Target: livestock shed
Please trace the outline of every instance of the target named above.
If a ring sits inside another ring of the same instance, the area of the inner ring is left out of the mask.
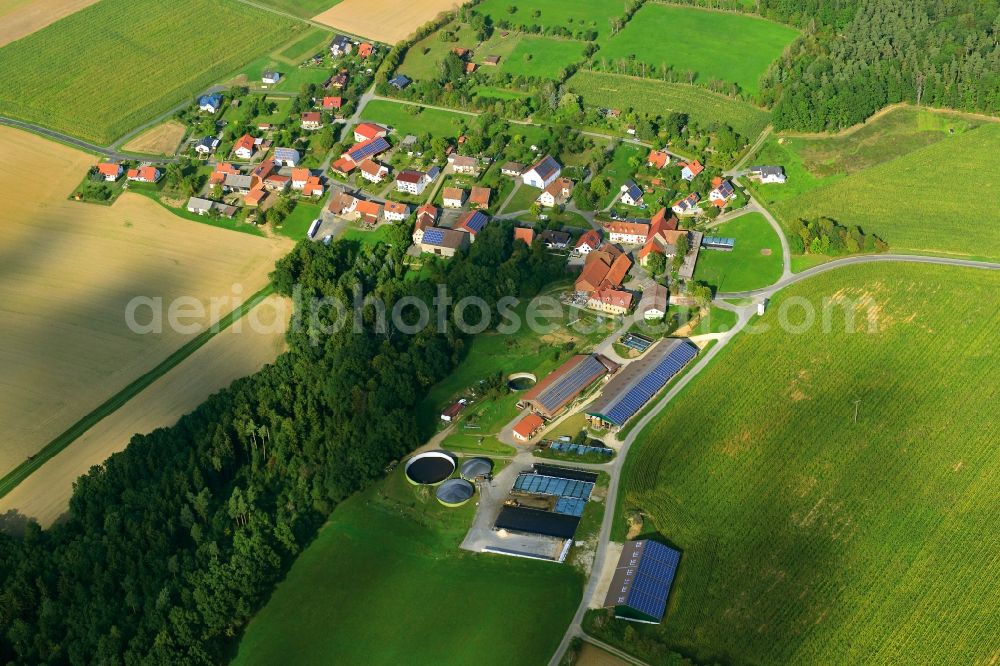
[[[644,357],[631,363],[605,386],[600,397],[587,408],[586,415],[594,426],[602,428],[620,428],[658,392],[692,359],[697,355],[698,348],[689,341],[680,339],[668,339],[651,348]]]
[[[562,539],[568,539],[572,538],[580,521],[580,517],[524,507],[504,506],[501,510],[495,522],[495,529],[511,532],[542,535]]]
[[[595,382],[607,374],[616,372],[619,368],[618,364],[599,354],[575,355],[546,377],[525,394],[519,404],[529,406],[544,417],[550,419]]]
[[[651,624],[660,623],[664,615],[667,601],[680,559],[680,552],[667,546],[651,540],[626,541],[613,575],[604,604],[604,608],[613,608],[616,618]]]

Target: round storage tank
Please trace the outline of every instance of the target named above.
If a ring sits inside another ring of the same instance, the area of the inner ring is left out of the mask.
[[[492,469],[492,460],[484,457],[477,457],[466,460],[461,466],[460,471],[461,475],[464,479],[471,480],[481,476],[485,476],[491,473]]]
[[[412,483],[418,485],[435,485],[439,484],[449,477],[455,471],[456,465],[455,458],[450,454],[444,451],[429,451],[412,457],[406,464],[404,471],[408,480]]]
[[[474,487],[470,482],[463,479],[449,479],[440,485],[436,491],[436,497],[440,503],[448,507],[457,507],[467,502],[474,495]]]

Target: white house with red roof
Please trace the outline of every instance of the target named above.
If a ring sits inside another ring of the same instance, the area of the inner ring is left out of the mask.
[[[665,151],[655,150],[651,150],[646,161],[648,166],[657,169],[662,169],[670,163],[670,155]]]
[[[381,183],[389,173],[389,169],[385,166],[371,159],[364,159],[358,166],[363,178],[373,183]]]
[[[343,104],[343,98],[339,96],[327,96],[322,99],[321,105],[324,110],[337,110],[341,108]]]
[[[678,164],[682,167],[681,175],[682,179],[689,181],[693,180],[698,175],[704,170],[704,166],[697,160],[686,163],[682,162]]]
[[[235,142],[232,153],[237,157],[248,160],[252,158],[255,150],[255,141],[254,137],[246,133]]]
[[[427,174],[414,170],[404,170],[397,173],[395,181],[397,191],[415,195],[419,195],[423,193],[428,183]]]
[[[355,142],[359,143],[381,137],[386,137],[388,133],[389,129],[375,123],[364,122],[357,125],[354,129],[354,136]]]
[[[383,211],[383,217],[388,221],[401,221],[407,218],[410,212],[409,206],[403,203],[395,202],[390,200],[386,200]]]
[[[600,232],[594,229],[591,229],[580,236],[574,248],[577,254],[585,256],[591,252],[598,249],[601,244],[601,237]]]
[[[709,200],[716,206],[720,208],[726,207],[731,200],[735,199],[736,196],[734,188],[731,182],[717,177],[712,181],[713,189],[709,195]]]
[[[129,181],[150,183],[154,183],[159,180],[161,173],[156,167],[147,165],[128,170],[127,177]]]
[[[116,181],[122,174],[123,168],[119,163],[104,162],[96,165],[97,172],[103,177],[105,181],[112,182]]]
[[[305,112],[301,114],[301,127],[306,130],[316,130],[323,127],[322,118],[322,114],[319,112]]]

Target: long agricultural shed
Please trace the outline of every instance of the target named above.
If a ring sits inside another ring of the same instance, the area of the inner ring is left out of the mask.
[[[590,386],[609,372],[616,372],[619,368],[618,364],[599,354],[578,355],[571,358],[525,394],[521,401],[546,418],[551,418]]]
[[[620,428],[646,404],[676,374],[698,354],[698,348],[688,340],[668,339],[651,348],[644,357],[633,362],[626,367],[606,385],[600,397],[587,408],[586,415],[596,427]]]

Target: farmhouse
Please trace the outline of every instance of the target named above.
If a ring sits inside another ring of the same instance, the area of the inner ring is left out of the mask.
[[[367,58],[371,56],[374,51],[374,47],[372,43],[368,42],[362,42],[358,47],[358,53],[361,58]]]
[[[479,160],[475,157],[463,156],[454,156],[451,161],[453,169],[455,173],[463,174],[478,175],[480,168]]]
[[[405,204],[387,200],[384,205],[384,217],[387,221],[396,222],[404,220],[409,216],[410,211],[409,206]]]
[[[463,189],[452,187],[445,187],[443,190],[443,205],[447,208],[461,208],[464,202],[465,194]]]
[[[575,247],[575,252],[580,255],[587,256],[590,252],[599,248],[601,244],[601,235],[597,230],[591,229],[580,236]]]
[[[360,143],[374,139],[387,137],[388,129],[375,123],[363,122],[356,126],[353,131],[354,138],[355,142]]]
[[[222,162],[217,164],[212,174],[210,175],[208,183],[213,186],[222,184],[228,175],[233,174],[238,174],[241,172],[235,167],[229,163]]]
[[[692,192],[684,198],[674,203],[671,208],[674,213],[680,216],[687,216],[699,214],[703,211],[698,205],[700,198],[696,192]]]
[[[529,441],[536,433],[544,427],[544,421],[540,416],[534,413],[530,413],[522,418],[513,428],[512,433],[514,438],[520,441],[525,442]]]
[[[221,217],[231,218],[236,214],[237,210],[234,206],[226,205],[206,199],[195,197],[190,197],[185,208],[190,212],[200,215],[204,215],[214,211],[218,213]]]
[[[472,207],[480,210],[484,210],[488,208],[491,195],[491,188],[487,187],[483,187],[473,186],[470,193],[469,202]]]
[[[653,624],[661,623],[680,558],[680,551],[651,540],[626,541],[616,566],[603,606],[614,609],[615,618]]]
[[[222,102],[222,96],[219,94],[211,94],[209,95],[205,95],[199,98],[198,101],[199,110],[208,113],[214,114],[221,108]]]
[[[198,141],[195,147],[195,152],[201,155],[207,155],[212,153],[219,145],[220,141],[217,137],[211,136],[207,136]]]
[[[478,234],[486,227],[490,220],[489,216],[480,211],[469,211],[461,216],[455,226],[456,230],[467,232],[470,238],[470,242],[474,242]]]
[[[281,175],[273,172],[264,179],[264,187],[271,191],[283,192],[289,190],[291,178],[288,176]]]
[[[484,58],[483,64],[489,66],[498,66],[500,61],[500,56],[494,55],[489,55]]]
[[[329,77],[323,86],[324,89],[335,88],[340,89],[347,85],[348,79],[347,70],[341,70],[340,72]]]
[[[632,206],[638,206],[642,205],[643,191],[633,180],[627,180],[621,187],[620,201],[625,205]]]
[[[239,138],[234,145],[232,152],[236,157],[247,160],[251,159],[254,153],[256,144],[253,136],[245,134]]]
[[[517,178],[520,177],[524,167],[522,164],[514,162],[508,162],[501,166],[501,174],[504,176]]]
[[[280,73],[276,71],[265,71],[262,75],[262,83],[270,85],[276,84],[280,81],[281,77]]]
[[[321,102],[321,107],[325,110],[337,110],[341,108],[343,104],[343,98],[339,96],[324,96]]]
[[[271,159],[266,159],[261,162],[252,170],[251,175],[257,179],[262,180],[266,178],[274,172],[275,168],[275,162]]]
[[[376,224],[381,216],[382,210],[382,205],[374,201],[357,200],[354,211],[362,221],[368,224]]]
[[[786,182],[786,176],[782,166],[751,166],[749,169],[749,177],[753,180],[757,180],[762,183],[772,183],[782,184]]]
[[[735,191],[730,181],[719,178],[713,179],[713,189],[708,196],[712,204],[720,208],[726,207],[729,201],[735,199]]]
[[[681,175],[682,179],[689,181],[693,180],[698,175],[704,170],[704,166],[698,161],[697,160],[687,163],[683,162],[679,163],[682,168]]]
[[[397,174],[395,181],[397,191],[415,195],[419,195],[423,193],[429,181],[428,181],[425,173],[413,170],[403,170]]]
[[[515,227],[513,231],[515,241],[520,240],[530,246],[534,240],[535,236],[535,232],[534,229],[526,227]]]
[[[657,169],[663,169],[670,161],[670,157],[667,152],[658,150],[652,150],[647,157],[647,166]]]
[[[96,164],[96,171],[103,177],[105,181],[112,182],[116,181],[123,174],[123,166],[117,163],[107,162]]]
[[[632,295],[630,292],[619,290],[609,287],[603,287],[591,292],[587,304],[588,308],[615,315],[624,315],[631,309],[632,301]]]
[[[608,240],[612,243],[619,243],[629,245],[639,245],[645,243],[648,237],[650,230],[650,224],[644,221],[636,221],[615,220],[604,223],[604,229],[608,236]]]
[[[650,348],[641,358],[633,361],[607,383],[598,399],[587,406],[585,414],[593,427],[619,429],[657,393],[691,360],[697,355],[698,348],[689,341],[676,338],[664,340]]]
[[[335,215],[342,216],[355,212],[358,201],[355,197],[345,192],[340,192],[332,198],[327,208],[329,212]]]
[[[387,150],[391,147],[388,142],[384,137],[376,137],[355,144],[341,156],[356,165],[367,158],[373,157]]]
[[[559,177],[561,173],[561,166],[551,155],[547,155],[542,158],[526,172],[522,173],[521,177],[524,184],[540,189],[544,189]]]
[[[373,183],[380,183],[389,174],[389,169],[385,166],[370,159],[364,159],[358,166],[363,178]]]
[[[597,381],[609,373],[616,373],[620,366],[601,354],[574,355],[524,394],[518,404],[520,408],[528,407],[545,418],[550,420]]]
[[[553,207],[563,205],[572,195],[574,184],[572,180],[568,178],[562,177],[555,180],[543,190],[542,194],[538,197],[537,201],[541,206],[548,207]]]
[[[259,207],[265,199],[267,195],[267,192],[262,185],[258,185],[247,194],[244,199],[244,204],[249,208]]]
[[[445,257],[452,257],[459,251],[466,248],[469,242],[469,235],[460,231],[435,227],[429,227],[424,230],[419,246],[421,251]]]
[[[668,302],[668,292],[665,286],[657,283],[649,287],[644,290],[638,308],[638,312],[647,320],[659,320],[663,318],[667,312]]]
[[[149,183],[154,183],[159,180],[161,173],[157,168],[148,165],[128,170],[127,179],[131,181]]]
[[[575,289],[579,292],[591,292],[604,286],[619,287],[632,265],[631,258],[613,245],[606,243],[597,250],[592,251],[587,255],[584,269],[575,281]]]
[[[417,221],[417,225],[432,226],[435,222],[439,213],[438,208],[431,204],[423,204],[416,210]]]
[[[301,128],[307,130],[316,130],[323,127],[322,116],[321,112],[305,112],[301,114]]]
[[[298,150],[290,148],[279,147],[274,149],[274,154],[273,158],[275,163],[279,166],[293,167],[297,167],[301,160],[301,156]]]

